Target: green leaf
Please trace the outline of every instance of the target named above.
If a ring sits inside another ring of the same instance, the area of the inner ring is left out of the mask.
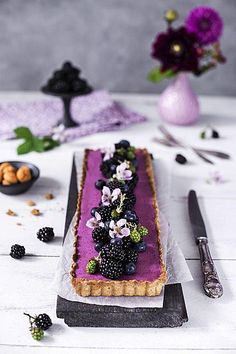
[[[26,141],[17,147],[17,154],[20,155],[28,153],[32,151],[32,142],[33,141],[29,140],[27,141]]]
[[[39,152],[43,152],[44,150],[44,144],[43,140],[34,136],[33,139],[33,151]]]
[[[154,83],[157,83],[163,80],[164,79],[173,77],[177,74],[171,70],[166,70],[168,71],[161,72],[160,68],[156,67],[157,68],[153,68],[149,73],[147,79],[148,77],[148,80]]]
[[[20,139],[21,138],[27,140],[31,140],[33,138],[33,134],[31,132],[29,128],[25,127],[19,127],[14,130],[14,131],[16,135],[16,137]]]

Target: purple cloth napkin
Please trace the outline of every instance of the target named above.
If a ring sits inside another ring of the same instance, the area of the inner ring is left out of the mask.
[[[96,91],[88,95],[77,97],[73,99],[71,107],[71,113],[74,120],[81,123],[81,127],[69,128],[64,131],[65,140],[69,141],[82,136],[104,131],[109,131],[119,129],[131,124],[146,121],[145,117],[129,110],[119,103],[113,101],[108,92],[104,91]],[[61,99],[54,98],[21,103],[12,103],[0,104],[0,139],[7,139],[14,138],[14,128],[21,126],[26,126],[30,128],[34,134],[39,136],[50,135],[53,133],[53,128],[59,124],[63,115],[63,107]]]

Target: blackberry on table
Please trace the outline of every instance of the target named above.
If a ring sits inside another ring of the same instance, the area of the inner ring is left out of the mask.
[[[105,228],[101,227],[96,227],[98,228],[94,228],[92,232],[92,236],[93,240],[97,243],[106,243],[108,240],[108,232]]]
[[[43,330],[45,330],[49,329],[50,326],[52,326],[52,322],[50,317],[45,313],[41,314],[39,314],[35,319],[34,324],[35,324],[37,328],[39,328]]]
[[[15,259],[22,259],[20,258],[24,257],[25,253],[25,247],[18,244],[16,244],[11,246],[10,256]]]
[[[105,259],[102,259],[101,263],[100,264],[100,271],[103,276],[110,279],[115,279],[113,280],[120,278],[120,277],[123,273],[123,266],[122,262],[109,258]]]
[[[128,263],[137,263],[138,257],[138,253],[133,249],[128,249],[126,252],[125,258],[125,262]]]
[[[48,242],[52,241],[55,235],[53,229],[54,228],[48,227],[44,227],[40,229],[39,230],[37,233],[37,237],[40,241],[44,242]]]
[[[121,245],[117,243],[113,243],[108,245],[107,245],[102,248],[100,255],[102,259],[106,259],[110,258],[119,261],[123,261],[125,258],[125,252],[123,249],[122,245]]]

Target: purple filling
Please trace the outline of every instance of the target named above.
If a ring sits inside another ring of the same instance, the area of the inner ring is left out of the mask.
[[[161,270],[159,254],[157,247],[155,218],[155,214],[152,203],[152,192],[149,183],[148,177],[146,173],[145,158],[144,153],[140,152],[137,154],[138,164],[138,170],[139,180],[135,189],[136,199],[137,199],[135,208],[141,224],[148,228],[149,234],[145,239],[147,246],[147,251],[139,254],[139,256],[135,275],[124,276],[119,279],[123,280],[133,280],[131,279],[152,281],[160,276]],[[106,278],[99,274],[86,274],[86,265],[89,259],[97,255],[97,253],[94,248],[94,243],[92,239],[92,230],[86,226],[87,219],[91,218],[90,211],[92,208],[98,206],[101,198],[101,192],[95,188],[95,180],[103,178],[99,168],[101,161],[101,156],[100,151],[94,151],[90,150],[88,156],[86,177],[85,179],[81,204],[81,215],[78,230],[78,248],[77,250],[79,257],[77,264],[76,275],[77,278],[93,279],[100,280],[105,280]]]

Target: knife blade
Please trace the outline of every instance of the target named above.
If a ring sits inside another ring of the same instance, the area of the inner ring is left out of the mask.
[[[188,205],[189,215],[193,233],[199,250],[201,264],[201,268],[203,275],[204,282],[203,283],[203,287],[206,295],[212,298],[220,298],[223,294],[223,288],[218,276],[212,257],[211,257],[206,229],[202,215],[200,209],[196,193],[194,190],[190,190],[188,197]]]

